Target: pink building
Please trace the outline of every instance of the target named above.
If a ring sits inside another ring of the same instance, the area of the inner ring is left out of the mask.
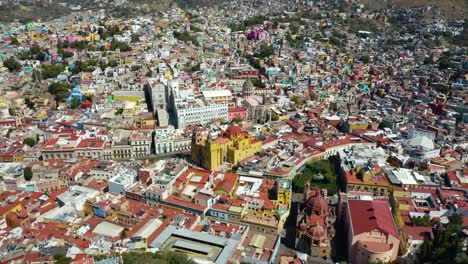
[[[347,207],[347,215],[345,219],[347,225],[348,239],[348,245],[349,261],[352,263],[387,262],[392,262],[396,260],[398,252],[400,241],[399,235],[391,214],[389,202],[385,199],[377,200],[348,200]]]
[[[231,107],[233,108],[228,108],[228,120],[230,123],[233,119],[238,118],[240,118],[244,122],[247,116],[247,109],[243,107]]]

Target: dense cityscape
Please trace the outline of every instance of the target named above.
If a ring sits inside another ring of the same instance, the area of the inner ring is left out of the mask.
[[[92,264],[143,263],[289,264],[314,263],[468,263],[468,108],[467,5],[466,1],[441,1],[434,5],[395,4],[382,6],[367,0],[244,0],[162,1],[138,0],[38,1],[0,0],[0,263],[55,263]]]

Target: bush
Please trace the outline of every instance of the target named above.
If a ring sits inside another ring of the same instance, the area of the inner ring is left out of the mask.
[[[31,147],[34,147],[32,146],[36,145],[37,141],[36,143],[36,139],[32,138],[28,138],[30,137],[26,138],[23,140],[23,144],[25,144]]]
[[[61,64],[44,64],[42,67],[42,73],[43,79],[54,78],[55,78],[61,73],[65,70],[65,66]]]
[[[11,72],[16,72],[20,71],[22,67],[20,63],[13,58],[9,58],[3,62],[3,65]]]
[[[366,63],[366,64],[370,62],[370,57],[366,55],[362,56],[361,56],[360,60],[364,63]]]
[[[198,46],[199,46],[199,42],[198,41],[195,37],[191,36],[189,32],[187,31],[182,32],[182,33],[175,31],[174,33],[174,37],[179,40],[185,42],[192,42],[193,45]]]
[[[270,45],[263,44],[260,48],[260,51],[255,54],[255,56],[261,58],[265,58],[271,56],[274,52],[273,47]]]
[[[33,175],[32,168],[30,167],[25,167],[23,173],[24,177],[26,181],[30,181],[33,177]]]
[[[122,52],[127,52],[132,50],[132,49],[127,43],[123,42],[112,41],[110,49],[112,50],[116,50],[118,49]]]
[[[50,85],[49,84],[48,90],[56,99],[56,100],[60,101],[66,98],[71,88],[71,84],[70,83],[61,81],[63,82],[55,82]]]

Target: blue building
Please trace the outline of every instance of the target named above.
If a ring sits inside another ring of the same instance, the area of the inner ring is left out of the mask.
[[[66,100],[66,102],[70,104],[74,98],[75,99],[76,99],[80,101],[80,103],[83,99],[83,95],[81,93],[81,89],[78,87],[76,87],[72,89],[72,92]]]

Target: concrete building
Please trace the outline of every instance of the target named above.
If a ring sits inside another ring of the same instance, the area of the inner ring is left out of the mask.
[[[131,186],[136,182],[137,175],[137,171],[132,169],[127,169],[122,170],[115,176],[108,181],[109,192],[119,194],[123,196],[125,195],[125,190]]]

